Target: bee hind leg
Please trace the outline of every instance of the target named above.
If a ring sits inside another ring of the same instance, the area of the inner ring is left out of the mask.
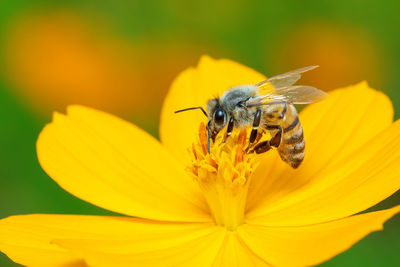
[[[254,153],[259,154],[264,153],[270,150],[271,148],[269,140],[268,141],[264,141],[256,145],[250,152],[250,153]]]
[[[272,146],[273,147],[279,147],[281,140],[282,134],[282,130],[280,126],[277,126],[278,131],[270,140],[264,141],[256,145],[250,152],[250,153],[254,153],[259,154],[264,153],[270,150]]]
[[[279,147],[279,146],[281,142],[282,134],[282,130],[280,126],[278,130],[278,131],[269,141],[270,145],[275,147]]]

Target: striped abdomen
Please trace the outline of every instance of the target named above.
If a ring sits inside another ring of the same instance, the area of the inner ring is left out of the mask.
[[[305,143],[303,134],[303,130],[295,107],[291,104],[285,103],[280,104],[276,104],[272,105],[266,107],[264,111],[265,115],[265,122],[269,125],[277,125],[281,126],[282,132],[281,142],[278,147],[278,151],[282,160],[288,163],[291,167],[296,168],[300,165],[304,158]]]

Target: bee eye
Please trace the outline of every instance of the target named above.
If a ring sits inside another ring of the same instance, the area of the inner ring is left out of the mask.
[[[225,113],[223,109],[217,109],[214,113],[214,119],[215,123],[219,125],[223,125],[225,120]]]

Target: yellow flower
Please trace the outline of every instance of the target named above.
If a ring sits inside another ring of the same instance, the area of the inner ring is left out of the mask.
[[[220,144],[220,136],[212,146],[210,155],[206,152],[203,114],[196,111],[174,115],[173,110],[203,104],[206,100],[234,85],[253,83],[265,79],[260,73],[228,60],[214,60],[204,56],[196,68],[186,69],[174,82],[163,107],[160,129],[161,143],[133,125],[106,113],[79,106],[69,107],[66,115],[56,113],[52,122],[43,129],[36,145],[41,166],[61,187],[78,197],[95,205],[128,216],[36,215],[13,216],[0,221],[0,249],[17,263],[36,266],[202,266],[302,266],[320,263],[347,249],[370,232],[382,229],[383,223],[399,211],[399,207],[356,215],[393,194],[400,186],[400,121],[394,122],[391,102],[384,94],[369,88],[365,82],[332,92],[327,100],[307,107],[300,115],[306,138],[306,158],[297,170],[292,169],[273,151],[261,155],[245,154],[241,150],[246,141],[244,133],[235,132],[226,144]]]

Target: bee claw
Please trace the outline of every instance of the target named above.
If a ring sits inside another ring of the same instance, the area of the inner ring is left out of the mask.
[[[244,151],[246,153],[248,153],[251,147],[251,146],[250,142],[248,146]],[[250,153],[251,153],[251,152],[250,151]]]

